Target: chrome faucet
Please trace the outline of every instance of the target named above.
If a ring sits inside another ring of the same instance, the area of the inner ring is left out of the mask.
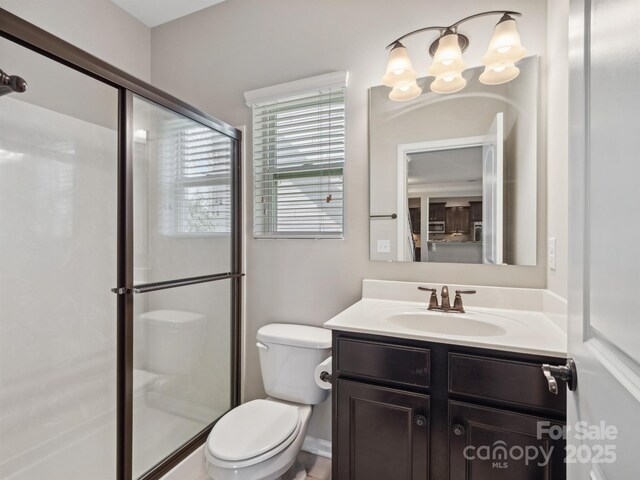
[[[440,311],[454,313],[465,313],[462,298],[462,294],[475,294],[476,290],[456,290],[453,307],[452,307],[450,303],[448,286],[443,286],[441,292],[441,303],[438,305],[437,291],[435,288],[421,287],[419,285],[418,290],[425,291],[430,291],[431,293],[428,310]]]

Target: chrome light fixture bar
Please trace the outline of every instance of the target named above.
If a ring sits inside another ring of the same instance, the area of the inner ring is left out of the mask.
[[[430,87],[433,92],[443,94],[453,93],[462,90],[467,84],[462,75],[466,67],[462,55],[469,46],[469,38],[458,32],[458,28],[462,23],[478,18],[493,15],[502,15],[496,26],[487,51],[483,58],[485,69],[479,79],[485,85],[498,85],[512,80],[518,76],[519,70],[514,64],[525,56],[526,51],[522,46],[513,16],[523,16],[520,12],[501,10],[478,13],[464,18],[448,26],[433,26],[421,28],[408,33],[391,42],[387,47],[390,51],[385,74],[382,79],[383,84],[392,88],[388,98],[395,101],[405,101],[413,99],[421,94],[422,90],[417,84],[417,74],[412,65],[407,49],[402,43],[404,39],[426,31],[439,31],[439,37],[430,45],[429,54],[433,57],[433,61],[427,72],[429,76],[435,77]]]

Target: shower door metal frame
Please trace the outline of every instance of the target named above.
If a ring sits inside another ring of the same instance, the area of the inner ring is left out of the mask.
[[[241,150],[242,132],[151,85],[146,83],[32,24],[0,8],[0,36],[118,89],[118,123],[117,284],[113,290],[117,295],[117,392],[116,407],[117,413],[116,480],[133,480],[133,335],[133,294],[227,279],[231,282],[231,409],[240,404],[242,273],[242,187]],[[231,271],[219,274],[141,285],[133,285],[133,98],[135,94],[229,137],[232,141],[231,187],[232,191],[231,228]],[[139,480],[155,480],[159,479],[204,443],[215,422],[207,427],[141,476]]]

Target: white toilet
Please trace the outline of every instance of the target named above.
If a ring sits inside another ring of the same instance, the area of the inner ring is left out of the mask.
[[[305,478],[306,474],[295,461],[304,440],[313,405],[321,403],[328,397],[329,392],[317,386],[314,379],[314,368],[331,355],[331,331],[320,328],[288,324],[270,324],[259,329],[257,336],[263,382],[268,398],[263,400],[254,400],[235,408],[219,420],[210,433],[205,449],[208,473],[215,480],[269,480]]]

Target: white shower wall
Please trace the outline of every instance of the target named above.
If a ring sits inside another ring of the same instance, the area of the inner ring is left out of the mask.
[[[112,206],[116,199],[116,131],[14,98],[2,98],[0,154],[0,294],[0,449],[1,454],[0,477],[7,478],[24,467],[58,450],[61,442],[73,440],[103,425],[114,425],[116,301],[110,290],[115,284],[116,235],[116,215]],[[116,455],[114,445],[93,445],[102,452],[97,459]],[[115,118],[115,91],[102,87],[113,97]]]

